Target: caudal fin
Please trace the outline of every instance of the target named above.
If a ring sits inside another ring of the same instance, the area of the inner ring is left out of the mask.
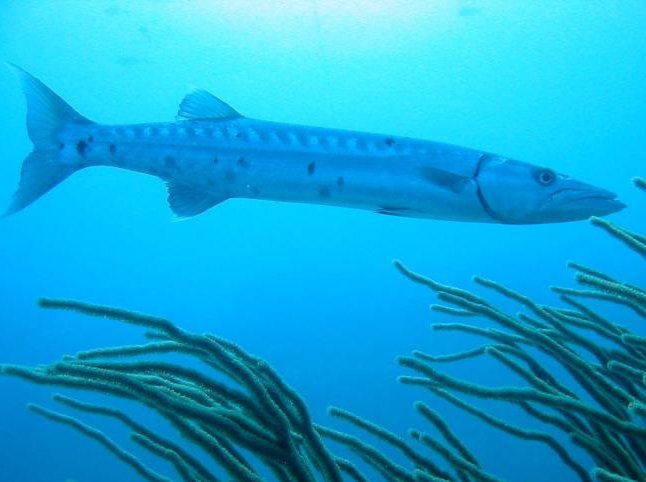
[[[22,69],[8,62],[8,66],[20,80],[27,102],[27,128],[29,136],[34,145],[34,149],[23,162],[19,186],[13,197],[9,206],[3,216],[8,216],[17,212],[29,205],[73,173],[78,167],[61,162],[61,154],[59,150],[59,135],[64,126],[69,123],[83,124],[92,122],[79,114],[69,105],[40,81]]]

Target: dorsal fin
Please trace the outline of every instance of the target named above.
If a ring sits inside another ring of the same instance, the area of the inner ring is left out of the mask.
[[[206,91],[198,89],[187,94],[182,101],[179,107],[178,116],[187,119],[195,120],[200,119],[219,119],[235,117],[242,117],[237,111],[223,101]]]

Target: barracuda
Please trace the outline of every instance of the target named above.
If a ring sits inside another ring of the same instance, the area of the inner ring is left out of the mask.
[[[625,207],[612,192],[586,184],[551,170],[482,151],[411,138],[278,123],[247,118],[213,95],[201,90],[188,94],[181,103],[177,122],[114,126],[95,123],[82,116],[36,78],[16,66],[10,66],[20,78],[28,103],[27,128],[35,150],[24,160],[19,186],[5,215],[10,215],[24,208],[76,171],[90,166],[112,166],[157,176],[168,184],[168,204],[178,217],[189,217],[199,214],[229,198],[245,198],[331,205],[371,210],[381,214],[462,221],[522,224],[572,221],[615,212]]]

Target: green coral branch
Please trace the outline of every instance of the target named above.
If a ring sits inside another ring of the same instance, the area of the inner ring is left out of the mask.
[[[619,433],[641,437],[646,437],[646,427],[641,426],[618,418],[604,411],[599,410],[579,401],[560,395],[552,395],[529,388],[521,387],[488,387],[460,380],[441,373],[424,364],[412,358],[401,357],[397,360],[402,366],[416,370],[427,378],[413,379],[406,377],[398,378],[402,383],[436,387],[441,386],[467,394],[486,399],[509,401],[516,403],[525,402],[533,402],[540,403],[555,409],[568,409],[611,427]]]
[[[152,482],[172,482],[171,480],[155,472],[151,469],[147,467],[137,458],[128,452],[122,449],[102,432],[82,422],[75,418],[58,413],[44,408],[36,404],[29,404],[28,407],[31,411],[40,415],[52,421],[70,426],[84,435],[98,442],[116,456],[116,457],[132,467],[137,473],[145,479]]]
[[[341,419],[367,432],[398,450],[417,467],[425,469],[427,472],[439,477],[447,478],[451,477],[446,472],[441,469],[430,460],[422,456],[416,452],[400,437],[380,426],[366,420],[346,410],[336,407],[329,407],[328,411],[333,417]]]
[[[169,461],[183,480],[210,480],[217,481],[217,479],[213,478],[206,479],[198,478],[198,476],[180,455],[172,449],[158,443],[140,433],[135,432],[130,435],[131,440],[140,445],[151,453]]]
[[[487,349],[490,345],[485,344],[472,349],[445,355],[432,355],[416,350],[412,352],[413,356],[426,361],[441,363],[453,362],[477,357],[485,353]]]
[[[466,309],[492,320],[515,332],[560,362],[580,383],[584,384],[597,401],[612,410],[612,401],[608,397],[612,395],[628,403],[630,397],[619,388],[610,384],[585,360],[560,343],[553,337],[527,326],[488,304],[482,303],[474,303],[469,299],[457,296],[447,292],[439,292],[438,297],[444,301],[449,302],[461,308]],[[530,300],[494,282],[478,278],[478,282],[516,300],[521,301],[541,316],[554,321],[544,310]]]
[[[202,463],[191,454],[175,443],[165,438],[160,436],[141,424],[135,421],[122,411],[112,408],[84,402],[59,394],[54,394],[52,397],[55,401],[77,410],[88,413],[103,415],[119,420],[131,429],[139,442],[144,441],[143,445],[156,449],[158,454],[163,449],[168,457],[177,467],[186,468],[187,473],[190,472],[192,477],[199,476],[199,480],[202,480],[206,482],[218,480]]]
[[[435,330],[467,332],[494,341],[452,354],[439,356],[417,351],[412,356],[397,359],[401,365],[414,370],[420,376],[400,376],[400,383],[423,387],[484,421],[516,437],[540,440],[551,446],[566,464],[578,474],[581,480],[618,481],[646,480],[646,427],[638,419],[646,419],[646,337],[634,333],[614,320],[607,319],[580,300],[587,298],[626,306],[646,320],[646,292],[643,288],[616,280],[612,276],[590,267],[572,262],[568,265],[577,271],[575,279],[584,289],[552,287],[572,309],[540,305],[530,298],[494,281],[475,276],[475,282],[523,305],[531,314],[509,315],[474,293],[445,285],[414,272],[397,262],[396,268],[408,278],[433,290],[444,304],[434,312],[456,317],[475,316],[489,320],[509,331],[502,332],[493,328],[455,323],[433,324]],[[557,428],[591,456],[597,465],[589,474],[558,441],[545,433],[528,431],[496,418],[454,396],[452,392],[518,405],[535,419]],[[460,362],[478,357],[486,352],[521,377],[527,386],[491,387],[452,377],[432,368],[429,363]],[[534,357],[518,356],[528,347],[536,348],[545,356],[556,361],[573,376],[578,385],[575,390],[568,388],[546,373]],[[590,221],[641,255],[646,256],[646,237],[599,218]],[[646,191],[646,179],[635,179],[635,185]],[[597,362],[590,360],[590,353]],[[595,403],[587,401],[591,396]]]
[[[556,286],[550,288],[555,292],[564,295],[569,295],[582,298],[590,298],[602,301],[607,301],[621,305],[627,306],[637,313],[638,315],[643,317],[646,316],[646,311],[643,307],[622,295],[614,292],[605,292],[587,289],[579,289]]]
[[[350,477],[356,482],[370,482],[358,469],[352,462],[346,459],[339,457],[335,457],[335,462],[339,469]]]
[[[485,472],[478,466],[470,462],[461,456],[452,451],[427,434],[412,429],[409,433],[412,437],[426,445],[446,459],[451,465],[466,473],[475,480],[481,482],[502,482],[502,480]]]
[[[608,471],[598,467],[592,470],[593,478],[598,482],[640,482],[641,479],[633,479],[628,477],[624,477]]]
[[[445,439],[456,451],[462,458],[474,466],[480,467],[480,465],[476,458],[466,446],[461,442],[457,436],[439,414],[421,401],[416,401],[414,406],[421,415],[434,426],[435,426]]]
[[[592,217],[590,220],[592,224],[604,230],[609,234],[622,242],[631,249],[642,256],[646,257],[646,238],[640,235],[619,227],[607,220],[597,217]]]
[[[394,462],[384,455],[374,446],[363,441],[357,437],[321,425],[315,424],[314,426],[318,433],[324,437],[346,446],[356,454],[368,464],[378,471],[388,480],[406,482],[413,482],[414,478],[404,467]]]
[[[314,430],[303,401],[277,377],[268,366],[244,352],[236,345],[211,336],[196,335],[177,328],[167,320],[107,307],[102,307],[74,301],[45,299],[40,302],[43,307],[73,310],[84,314],[120,320],[154,330],[161,330],[160,341],[148,344],[95,350],[81,353],[46,367],[37,368],[2,366],[2,373],[22,377],[37,383],[59,385],[98,391],[137,401],[155,410],[177,428],[184,438],[202,449],[236,480],[261,480],[238,450],[236,446],[252,453],[281,479],[316,480],[313,469],[327,481],[342,481],[338,466]],[[191,354],[229,378],[242,389],[232,388],[197,371],[173,364],[145,360],[131,361],[132,356],[171,353]],[[186,455],[155,438],[153,434],[135,430],[137,442],[168,459],[183,477],[198,471]]]

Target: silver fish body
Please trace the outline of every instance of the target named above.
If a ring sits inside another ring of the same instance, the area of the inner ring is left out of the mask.
[[[168,183],[169,203],[176,216],[187,217],[198,214],[229,198],[246,198],[331,205],[372,210],[381,214],[463,221],[519,224],[568,221],[616,212],[624,206],[613,193],[591,186],[550,170],[481,151],[428,141],[409,138],[261,121],[245,117],[223,102],[205,91],[194,91],[181,102],[178,122],[113,126],[94,123],[83,117],[34,77],[14,66],[22,82],[28,101],[28,131],[36,148],[24,162],[20,186],[7,213],[19,211],[76,170],[94,166],[112,166],[154,175]]]

